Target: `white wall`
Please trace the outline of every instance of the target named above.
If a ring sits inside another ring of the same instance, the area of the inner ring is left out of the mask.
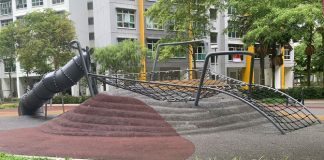
[[[89,33],[88,22],[88,18],[87,1],[83,0],[70,0],[68,4],[67,3],[69,10],[68,10],[70,13],[70,19],[74,22],[76,30],[76,35],[77,35],[76,39],[80,42],[83,47],[88,46],[89,46]]]
[[[293,68],[285,68],[285,88],[292,88],[293,86],[294,75]]]
[[[94,0],[93,4],[94,9],[93,12],[94,20],[95,40],[95,46],[98,47],[103,47],[107,45],[112,43],[111,34],[112,27],[111,24],[111,16],[110,0]]]

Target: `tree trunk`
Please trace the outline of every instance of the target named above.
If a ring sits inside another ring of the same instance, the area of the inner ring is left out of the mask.
[[[322,84],[324,88],[324,64],[323,62],[323,66],[322,79]],[[323,60],[324,62],[324,58],[323,56]]]
[[[12,91],[12,81],[11,72],[12,68],[9,73],[9,88],[10,92],[9,97],[12,97],[13,93],[12,95],[13,92]],[[18,78],[18,77],[17,76],[17,78]]]
[[[311,55],[307,55],[307,86],[310,87],[310,83],[311,71]]]
[[[272,56],[272,62],[273,60],[272,64],[273,62],[271,69],[272,67],[272,87],[275,88],[275,66],[274,62],[275,64],[274,59]]]
[[[262,85],[265,85],[265,70],[264,72],[265,65],[265,61],[263,56],[261,57],[260,58],[260,66],[261,72],[260,70],[261,76],[260,84]]]
[[[323,53],[324,51],[324,30],[321,34],[322,38],[322,51]],[[324,63],[323,64],[323,69],[322,67],[323,71],[322,76],[322,83],[324,88]],[[322,53],[322,57],[323,61],[321,62],[324,62],[324,54]]]

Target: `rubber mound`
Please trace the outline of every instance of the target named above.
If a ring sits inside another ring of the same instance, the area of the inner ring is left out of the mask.
[[[194,145],[186,139],[178,135],[174,129],[153,109],[141,101],[134,98],[112,96],[105,94],[99,94],[80,105],[56,118],[38,127],[17,129],[0,131],[0,137],[0,152],[6,152],[14,154],[40,156],[62,157],[100,159],[137,160],[173,160],[186,159],[194,153]]]
[[[134,98],[115,96],[111,96],[107,94],[101,94],[89,99],[74,109],[47,123],[40,127],[41,131],[52,134],[76,136],[100,136],[123,137],[140,137],[163,136],[178,136],[177,132],[153,109],[141,101]]]

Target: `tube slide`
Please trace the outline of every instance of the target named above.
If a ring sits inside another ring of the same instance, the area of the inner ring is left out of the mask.
[[[82,64],[82,60],[80,56],[76,56],[71,59],[68,63],[61,68],[52,72],[48,73],[43,77],[41,81],[35,84],[31,90],[24,94],[20,100],[18,111],[19,115],[32,115],[45,103],[54,96],[54,94],[65,90],[76,84],[85,74]],[[89,53],[83,52],[84,60],[89,61]],[[88,62],[85,63],[89,66],[89,62]]]

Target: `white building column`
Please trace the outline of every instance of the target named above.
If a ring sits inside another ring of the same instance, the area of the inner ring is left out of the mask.
[[[294,75],[293,68],[285,68],[285,88],[291,88],[293,87]]]
[[[71,87],[71,92],[72,96],[80,96],[79,93],[79,81],[77,84]]]
[[[17,97],[20,98],[21,98],[22,94],[21,93],[21,89],[20,84],[21,86],[20,77],[21,74],[20,73],[21,68],[20,70],[20,64],[16,58],[16,79],[17,93]]]
[[[280,67],[276,66],[275,73],[275,87],[276,89],[280,89],[281,87],[281,67],[279,66]]]

